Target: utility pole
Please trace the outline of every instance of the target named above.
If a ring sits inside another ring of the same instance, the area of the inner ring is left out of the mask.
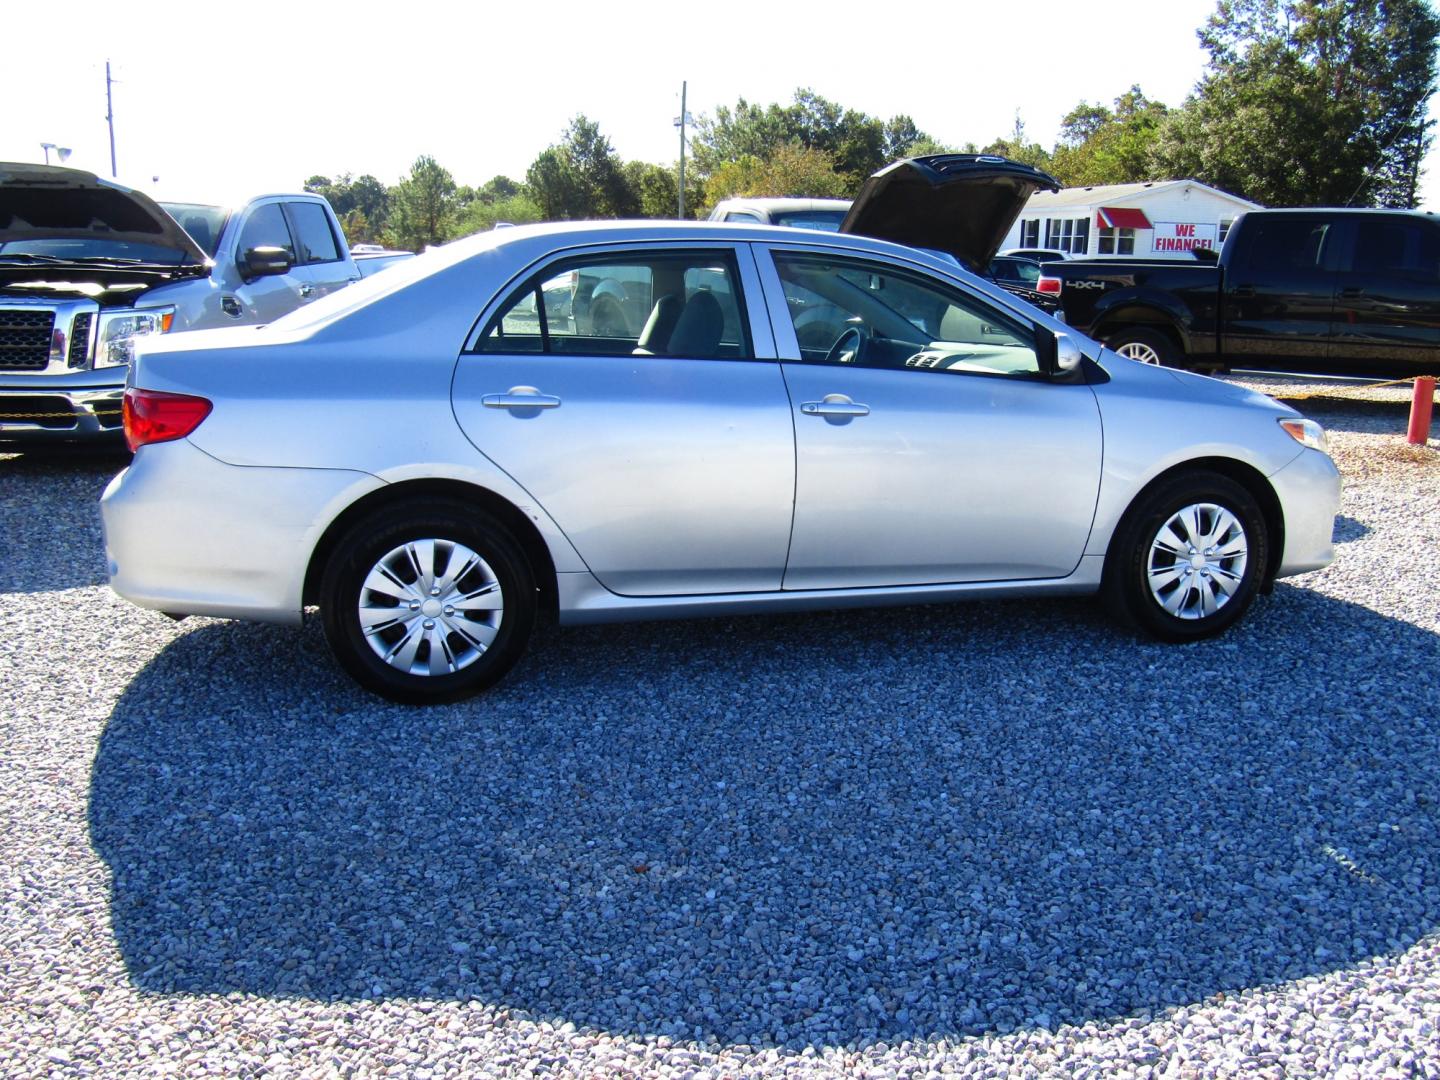
[[[680,114],[676,122],[680,132],[679,182],[678,187],[678,219],[685,220],[685,163],[687,114],[686,109],[687,82],[682,80],[682,93]]]
[[[112,83],[110,62],[107,58],[106,65],[106,77],[107,121],[109,128],[110,151],[112,170],[112,178],[117,177],[115,142],[113,108],[111,88]]]

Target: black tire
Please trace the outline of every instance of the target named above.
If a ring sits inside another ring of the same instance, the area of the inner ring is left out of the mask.
[[[501,680],[523,653],[534,626],[537,604],[533,572],[519,545],[501,525],[463,503],[446,500],[414,500],[387,506],[355,523],[336,544],[321,576],[319,600],[326,638],[338,663],[364,688],[397,702],[420,704],[452,702],[475,694]],[[429,556],[433,593],[418,585],[417,564]],[[456,565],[469,567],[452,581],[445,575],[454,552]],[[416,606],[421,600],[447,606],[432,612]],[[464,609],[493,604],[498,593],[500,611]],[[369,633],[362,624],[362,601],[371,621]],[[384,610],[393,599],[396,615],[388,618]],[[367,587],[367,579],[385,586],[384,591]],[[388,662],[378,649],[393,652]],[[438,673],[416,672],[418,666]]]
[[[1106,337],[1105,343],[1108,348],[1126,355],[1126,350],[1133,350],[1137,355],[1130,357],[1143,362],[1168,367],[1184,367],[1183,355],[1173,339],[1162,331],[1141,327],[1128,327]],[[1151,355],[1155,359],[1146,359]]]
[[[1112,614],[1157,639],[1170,642],[1191,641],[1218,635],[1241,617],[1250,606],[1267,569],[1269,539],[1264,516],[1252,495],[1242,485],[1220,474],[1199,470],[1173,476],[1142,495],[1121,520],[1107,554],[1101,595]],[[1200,546],[1197,565],[1185,557],[1190,548],[1187,522],[1180,522],[1168,535],[1181,542],[1173,556],[1163,534],[1187,508],[1202,508],[1195,519],[1201,539],[1226,526],[1226,514],[1240,534],[1227,529],[1213,547]],[[1232,553],[1243,547],[1243,565]],[[1207,593],[1214,610],[1205,611]]]

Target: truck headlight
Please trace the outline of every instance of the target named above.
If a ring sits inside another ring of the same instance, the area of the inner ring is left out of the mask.
[[[170,331],[175,315],[175,307],[163,307],[102,313],[98,323],[94,367],[100,367],[128,365],[133,359],[135,339],[144,335],[164,333]]]

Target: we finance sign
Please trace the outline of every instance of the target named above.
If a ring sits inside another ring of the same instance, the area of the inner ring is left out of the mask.
[[[1218,224],[1208,224],[1172,222],[1158,222],[1153,222],[1152,252],[1159,254],[1186,252],[1199,248],[1218,250]]]

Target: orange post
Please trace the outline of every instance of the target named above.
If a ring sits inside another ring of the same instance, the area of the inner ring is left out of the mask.
[[[1407,438],[1408,443],[1412,445],[1427,445],[1429,438],[1436,384],[1436,378],[1428,375],[1415,378]]]

